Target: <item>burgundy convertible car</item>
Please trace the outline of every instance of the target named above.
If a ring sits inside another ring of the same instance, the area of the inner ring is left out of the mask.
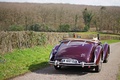
[[[103,44],[97,39],[96,40],[92,39],[91,40],[87,39],[71,38],[67,38],[63,40],[62,40],[60,44],[54,47],[50,55],[50,59],[49,64],[51,64],[55,66],[53,67],[57,70],[62,68],[60,67],[67,66],[79,66],[84,68],[85,67],[92,68],[94,71],[99,72],[101,70],[102,64],[102,63],[106,63],[108,61],[108,57],[110,53],[110,47],[107,43]]]

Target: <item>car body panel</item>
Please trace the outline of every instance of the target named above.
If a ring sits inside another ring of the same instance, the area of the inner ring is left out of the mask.
[[[108,44],[101,45],[103,44],[98,40],[94,40],[80,39],[72,38],[74,39],[69,39],[61,41],[61,43],[53,48],[52,52],[51,53],[52,57],[50,59],[49,63],[51,64],[61,66],[59,65],[64,66],[83,66],[81,67],[88,66],[98,66],[101,60],[101,58],[103,62],[104,60],[108,54],[108,50],[109,46]],[[77,62],[71,63],[72,62],[67,62],[68,60],[75,61]]]
[[[110,53],[110,47],[106,42],[103,46],[103,60],[105,60],[108,56]]]
[[[70,41],[72,42],[62,43],[59,49],[58,50],[57,54],[55,55],[55,59],[62,60],[60,59],[68,58],[77,59],[80,63],[81,61],[88,62],[89,62],[89,58],[91,58],[89,56],[93,53],[91,53],[94,47],[94,46],[91,42],[91,44],[83,42],[75,41]]]
[[[94,63],[97,64],[99,63],[100,57],[100,56],[104,55],[102,54],[103,52],[102,48],[99,44],[99,46],[97,46],[94,52]]]

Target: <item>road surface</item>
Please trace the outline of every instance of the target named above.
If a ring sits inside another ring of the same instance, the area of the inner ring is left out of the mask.
[[[101,72],[97,73],[93,72],[94,71],[89,71],[85,69],[77,68],[79,67],[73,68],[75,67],[63,68],[63,69],[58,71],[56,70],[51,66],[45,68],[41,70],[38,70],[33,72],[27,73],[24,75],[16,77],[12,79],[9,80],[115,80],[117,79],[116,75],[117,76],[119,70],[120,62],[120,43],[115,43],[110,45],[111,49],[108,63],[104,63],[102,64],[102,68]]]

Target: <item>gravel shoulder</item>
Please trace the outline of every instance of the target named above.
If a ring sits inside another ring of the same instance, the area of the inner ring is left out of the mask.
[[[63,69],[59,71],[55,70],[52,66],[47,67],[43,69],[28,73],[24,74],[26,75],[19,76],[15,78],[9,80],[115,80],[117,79],[117,75],[119,70],[120,60],[119,61],[120,57],[120,43],[115,43],[110,45],[111,49],[108,63],[103,63],[102,65],[102,69],[100,73],[95,73],[91,71],[85,70],[87,69],[82,69],[77,67],[75,68],[71,67],[67,68],[63,68]]]

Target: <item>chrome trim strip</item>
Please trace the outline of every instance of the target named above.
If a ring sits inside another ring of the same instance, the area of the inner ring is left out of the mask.
[[[98,66],[94,63],[89,63],[83,62],[75,64],[69,63],[63,63],[59,61],[49,61],[49,64],[53,65],[66,66],[79,66],[83,67],[88,66]]]

